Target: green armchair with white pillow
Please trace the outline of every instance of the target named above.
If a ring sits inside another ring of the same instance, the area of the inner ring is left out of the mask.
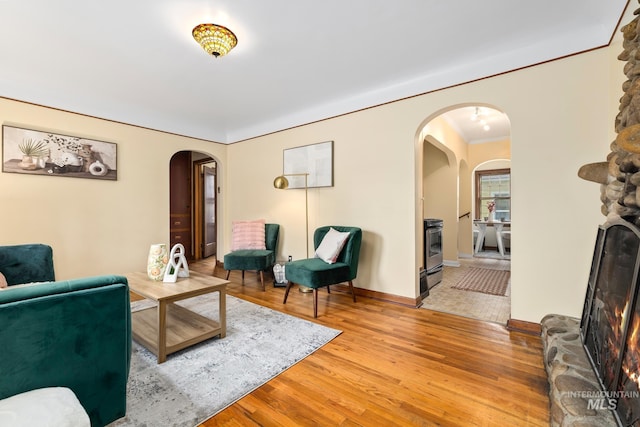
[[[353,301],[356,302],[355,294],[352,281],[356,278],[358,269],[359,257],[362,240],[362,231],[359,227],[337,226],[323,226],[315,230],[314,239],[315,257],[296,261],[286,264],[285,271],[285,276],[288,282],[285,292],[283,303],[286,303],[291,286],[295,284],[313,289],[314,299],[314,318],[317,317],[318,289],[325,286],[330,293],[330,285],[348,282],[352,295]]]

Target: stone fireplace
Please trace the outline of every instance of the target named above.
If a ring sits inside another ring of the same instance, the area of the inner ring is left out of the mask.
[[[596,403],[591,402],[592,406],[600,405],[612,410],[620,426],[640,425],[640,401],[639,370],[640,350],[638,344],[640,337],[640,307],[638,303],[638,291],[640,264],[640,230],[624,220],[603,226],[599,229],[580,328],[581,338],[590,361],[602,390]]]
[[[638,19],[640,10],[636,10],[634,20],[623,27],[623,51],[617,58],[625,62],[624,73],[627,78],[622,87],[623,94],[615,121],[616,136],[606,161],[584,165],[578,172],[580,178],[600,184],[601,212],[607,219],[598,229],[583,311],[581,319],[555,315],[546,316],[541,322],[544,348],[544,358],[550,385],[551,425],[558,426],[640,426],[640,301],[640,179],[640,25]]]

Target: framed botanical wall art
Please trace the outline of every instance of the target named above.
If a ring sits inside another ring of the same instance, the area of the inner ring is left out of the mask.
[[[318,143],[284,150],[283,155],[283,173],[285,176],[289,174],[303,174],[308,173],[307,182],[307,188],[320,187],[328,187],[333,186],[333,141]],[[304,188],[304,176],[287,176],[289,183],[289,188]]]
[[[106,180],[117,180],[117,145],[113,143],[35,130],[3,125],[2,140],[2,171],[6,173],[15,173],[60,176]]]

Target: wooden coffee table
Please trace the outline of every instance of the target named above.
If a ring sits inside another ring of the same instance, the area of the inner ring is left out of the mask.
[[[135,272],[126,275],[130,290],[134,293],[153,301],[157,302],[157,306],[152,307],[138,311],[132,313],[132,335],[134,339],[157,356],[158,363],[163,363],[168,355],[218,335],[223,339],[226,335],[226,286],[228,281],[196,272],[190,272],[190,278],[180,278],[174,283],[155,282],[148,278],[146,272]],[[218,321],[203,316],[173,303],[177,301],[213,292],[219,292],[219,317]]]

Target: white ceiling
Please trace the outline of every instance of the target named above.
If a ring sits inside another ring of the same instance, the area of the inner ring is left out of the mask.
[[[495,0],[320,0],[108,0],[0,0],[0,96],[111,120],[217,142],[230,143],[414,95],[523,67],[608,44],[628,0],[539,0],[531,1]],[[229,55],[216,59],[206,55],[191,37],[192,27],[207,21],[227,26],[238,36],[238,45]]]
[[[454,128],[461,137],[467,142],[473,144],[502,140],[510,138],[510,122],[507,115],[500,111],[484,106],[458,108],[446,112],[441,115],[447,123]]]

